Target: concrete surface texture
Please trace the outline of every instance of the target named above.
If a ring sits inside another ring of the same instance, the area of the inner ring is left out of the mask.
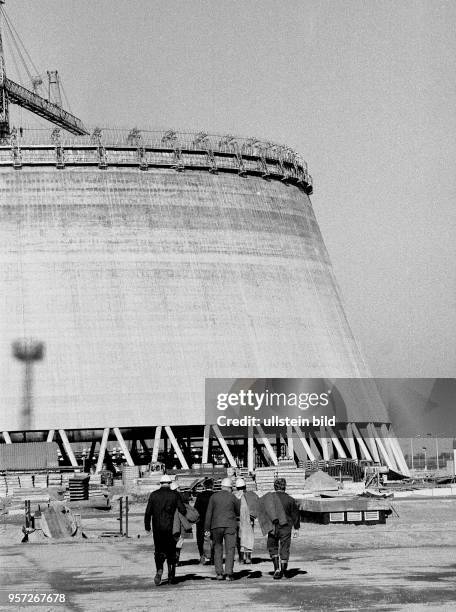
[[[34,429],[204,424],[204,378],[209,377],[319,377],[369,376],[349,327],[327,253],[308,195],[299,185],[232,173],[152,168],[142,173],[138,167],[109,167],[103,171],[96,165],[56,169],[54,148],[39,154],[49,157],[48,166],[27,166],[23,151],[23,168],[0,167],[0,281],[2,286],[0,367],[1,429],[18,431],[24,366],[11,355],[11,342],[29,336],[45,343],[45,358],[34,364]]]
[[[264,537],[257,530],[252,566],[235,564],[235,582],[215,582],[213,566],[199,567],[195,540],[185,540],[182,553],[183,565],[177,569],[178,583],[171,587],[164,582],[160,587],[154,587],[153,538],[145,536],[142,527],[143,506],[136,506],[130,522],[130,539],[101,541],[98,536],[103,529],[118,528],[115,512],[103,517],[82,518],[88,540],[50,544],[18,544],[19,525],[3,524],[0,531],[1,553],[1,592],[50,592],[66,594],[67,605],[53,608],[36,606],[36,610],[66,610],[77,612],[92,610],[145,612],[149,610],[237,610],[241,607],[251,610],[279,610],[326,611],[365,610],[388,611],[405,610],[448,611],[456,609],[456,594],[454,587],[456,576],[456,502],[451,500],[422,500],[395,502],[399,518],[390,518],[386,525],[362,526],[302,524],[299,539],[293,539],[289,578],[273,581]]]

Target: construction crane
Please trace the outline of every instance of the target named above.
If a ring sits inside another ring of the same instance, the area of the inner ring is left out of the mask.
[[[54,96],[56,103],[51,102],[38,94],[9,79],[6,75],[1,22],[8,19],[2,6],[6,0],[0,0],[0,116],[0,142],[4,142],[10,136],[9,105],[16,104],[43,118],[75,135],[84,135],[89,133],[83,124],[81,120],[62,108],[60,94]],[[48,75],[50,85],[49,90],[55,91],[58,86],[58,76],[56,71],[51,71]]]

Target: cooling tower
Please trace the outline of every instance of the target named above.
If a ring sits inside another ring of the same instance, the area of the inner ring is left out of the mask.
[[[91,137],[65,137],[57,132],[25,132],[0,149],[0,250],[1,302],[0,393],[2,405],[2,431],[22,431],[24,364],[13,356],[11,346],[19,338],[32,338],[45,345],[45,357],[33,363],[33,419],[27,428],[39,431],[204,425],[204,378],[289,377],[363,377],[370,376],[348,325],[331,265],[311,204],[312,182],[305,163],[288,148],[250,139],[164,132],[96,130]]]

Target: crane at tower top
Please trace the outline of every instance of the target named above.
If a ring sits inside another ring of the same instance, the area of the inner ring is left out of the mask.
[[[27,72],[31,78],[33,91],[7,77],[5,66],[5,59],[3,43],[3,23],[8,31],[25,66],[25,63],[21,49],[26,50],[3,7],[5,0],[0,0],[0,142],[4,142],[10,135],[10,126],[9,105],[14,104],[26,109],[75,135],[84,135],[89,133],[80,119],[76,117],[62,107],[60,92],[60,83],[57,71],[48,71],[49,87],[47,99],[38,93],[38,88],[42,83],[42,79],[34,74],[33,78],[26,66]],[[30,56],[26,53],[31,62]],[[53,101],[50,100],[53,95]]]

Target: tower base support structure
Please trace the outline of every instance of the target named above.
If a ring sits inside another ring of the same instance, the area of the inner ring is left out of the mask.
[[[61,449],[62,461],[74,467],[81,466],[88,471],[92,466],[97,474],[110,462],[125,463],[130,466],[161,462],[169,469],[188,470],[192,467],[211,463],[246,468],[250,472],[262,465],[277,465],[281,459],[294,459],[297,463],[318,462],[328,463],[335,460],[350,461],[367,465],[382,465],[405,476],[410,474],[399,443],[390,425],[383,423],[345,423],[335,427],[301,428],[297,426],[265,430],[261,426],[247,427],[241,432],[227,432],[216,424],[187,426],[158,425],[154,427],[132,428],[107,427],[94,430],[70,430],[60,429],[44,431],[14,432],[2,431],[3,443],[9,444],[29,442],[57,441]]]

